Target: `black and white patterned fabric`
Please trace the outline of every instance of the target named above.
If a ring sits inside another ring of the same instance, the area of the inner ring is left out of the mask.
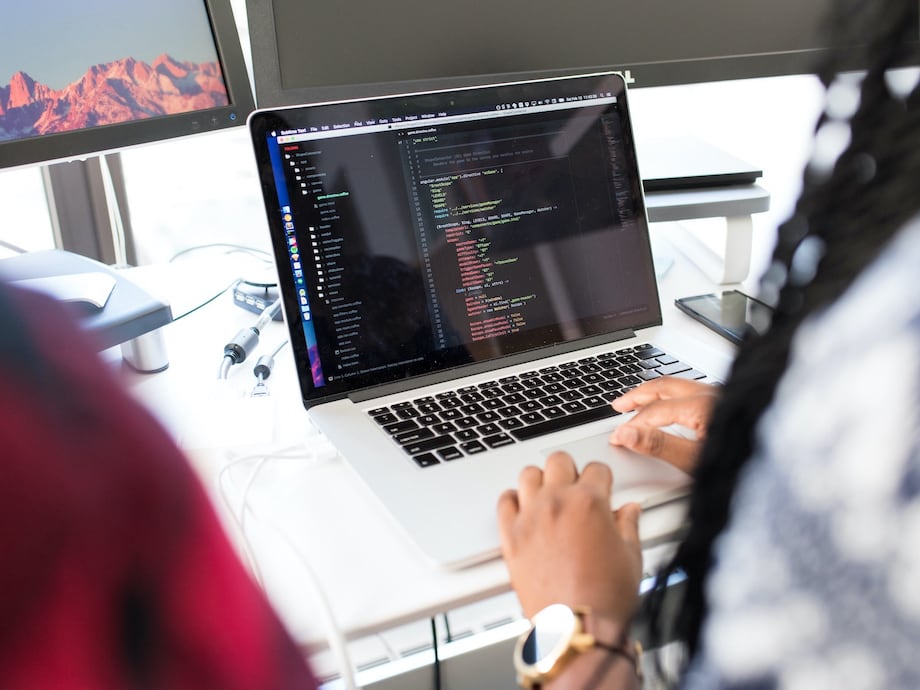
[[[717,543],[717,564],[706,585],[712,607],[704,629],[702,651],[682,684],[686,688],[775,688],[785,690],[920,688],[920,221],[909,225],[839,302],[804,325],[796,336],[790,365],[758,430],[758,450],[740,479],[729,527]]]

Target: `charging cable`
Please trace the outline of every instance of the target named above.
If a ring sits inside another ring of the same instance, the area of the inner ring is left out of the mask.
[[[243,329],[236,334],[233,339],[224,346],[224,356],[218,374],[218,379],[226,379],[230,368],[236,364],[242,363],[258,344],[261,332],[279,311],[281,307],[281,300],[280,298],[264,309],[253,326]]]
[[[268,389],[264,381],[270,377],[274,364],[274,358],[287,343],[289,341],[283,340],[270,355],[262,355],[257,361],[254,367],[253,372],[257,380],[257,382],[250,394],[251,397],[260,397],[269,395]]]
[[[249,498],[257,477],[268,462],[274,459],[290,459],[313,461],[320,459],[317,451],[305,451],[302,445],[296,445],[268,454],[255,454],[236,458],[220,471],[217,480],[220,495],[242,537],[243,549],[254,576],[264,590],[265,582],[246,530],[246,513],[251,514],[254,519],[270,529],[281,539],[300,564],[307,576],[306,581],[312,589],[326,635],[326,640],[339,668],[340,676],[346,690],[358,690],[353,665],[344,634],[336,619],[329,599],[308,559],[293,542],[284,529],[273,521],[257,514]],[[243,487],[239,510],[233,509],[224,487],[224,478],[235,467],[257,461]]]

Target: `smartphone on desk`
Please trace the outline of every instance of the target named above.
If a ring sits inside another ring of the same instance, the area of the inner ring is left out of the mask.
[[[719,292],[675,299],[675,305],[679,309],[734,343],[739,344],[748,333],[763,334],[769,326],[772,316],[772,308],[767,304],[736,290]]]

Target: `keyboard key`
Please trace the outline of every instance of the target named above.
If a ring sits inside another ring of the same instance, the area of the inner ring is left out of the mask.
[[[690,370],[690,366],[676,360],[675,362],[664,365],[657,370],[662,376],[672,375]]]
[[[541,413],[537,412],[530,412],[525,414],[524,414],[519,418],[524,424],[528,425],[538,423],[545,419]]]
[[[413,456],[422,453],[445,447],[454,444],[454,438],[450,435],[442,435],[409,443],[403,446],[407,453]]]
[[[417,429],[404,432],[393,436],[395,440],[402,445],[409,445],[421,440],[435,437],[434,432],[426,428],[417,428]]]
[[[497,448],[506,446],[514,443],[514,439],[510,436],[504,433],[493,434],[482,439],[483,442],[491,448]]]
[[[461,450],[452,446],[437,451],[437,455],[441,460],[450,461],[458,459],[463,457]]]
[[[418,425],[413,420],[406,420],[404,421],[398,421],[384,426],[383,428],[391,435],[395,435],[418,428]]]
[[[473,440],[465,443],[462,443],[460,447],[467,455],[472,455],[483,452],[487,450],[486,446],[477,440]]]
[[[459,408],[462,413],[466,415],[472,415],[481,413],[485,411],[484,407],[478,403],[475,402],[463,405]]]
[[[413,459],[419,466],[424,468],[439,464],[440,461],[431,453],[425,453],[420,455],[414,456]]]
[[[583,396],[594,396],[601,395],[604,391],[604,389],[597,385],[587,385],[580,389]]]
[[[641,360],[646,360],[667,354],[658,348],[650,347],[643,350],[637,351],[636,356]]]
[[[381,414],[374,417],[374,421],[383,426],[399,422],[400,421],[398,417],[391,413],[384,413],[386,414]]]
[[[479,438],[479,434],[475,429],[472,428],[468,429],[462,429],[457,431],[453,434],[457,440],[464,442],[470,441]]]
[[[608,405],[590,409],[578,413],[566,415],[511,431],[511,435],[518,440],[523,441],[547,434],[615,416],[619,414]]]
[[[389,407],[382,407],[380,408],[376,408],[369,411],[368,412],[372,417],[376,417],[390,412]]]
[[[674,374],[675,377],[680,378],[692,380],[698,380],[706,377],[706,374],[694,369],[690,369]]]

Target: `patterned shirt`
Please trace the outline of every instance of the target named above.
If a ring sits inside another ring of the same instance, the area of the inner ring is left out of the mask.
[[[779,688],[786,690],[920,688],[920,287],[920,221],[909,225],[835,305],[806,322],[795,337],[790,364],[758,429],[756,453],[741,475],[729,527],[717,543],[715,568],[706,584],[711,613],[704,626],[702,650],[683,683],[686,688]]]

